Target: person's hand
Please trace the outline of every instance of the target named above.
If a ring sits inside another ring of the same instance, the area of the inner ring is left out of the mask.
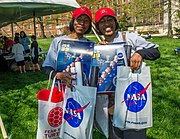
[[[140,67],[142,60],[142,56],[140,54],[136,53],[134,53],[131,58],[130,61],[130,68],[133,70],[138,70]]]
[[[71,75],[74,75],[78,73],[64,72],[59,72],[56,74],[56,78],[61,80],[70,88],[74,87],[73,86],[71,82],[71,80],[76,80],[76,79],[71,77]]]
[[[106,41],[102,41],[97,44],[105,45],[109,43]]]

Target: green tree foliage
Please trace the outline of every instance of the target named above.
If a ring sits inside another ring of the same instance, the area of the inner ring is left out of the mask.
[[[127,14],[127,15],[130,19],[130,23],[131,21],[134,28],[134,30],[136,26],[141,24],[152,24],[157,21],[158,16],[162,10],[160,9],[162,9],[161,5],[160,5],[158,0],[131,0],[131,2],[129,4],[125,5],[124,11],[125,10]]]
[[[128,29],[129,23],[129,19],[125,14],[118,20],[119,22],[119,29],[125,31]]]

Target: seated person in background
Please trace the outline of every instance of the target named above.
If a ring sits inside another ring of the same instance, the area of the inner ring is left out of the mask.
[[[22,44],[24,48],[25,52],[26,53],[30,53],[30,47],[29,49],[30,41],[25,32],[23,31],[21,31],[20,34],[20,44]]]
[[[180,47],[179,47],[174,50],[175,54],[179,54],[177,53],[180,52]]]
[[[32,43],[31,44],[31,50],[32,58],[33,68],[33,72],[35,72],[35,65],[37,67],[38,71],[40,71],[40,67],[38,63],[38,59],[39,55],[38,56],[39,52],[39,49],[38,44],[36,40],[36,36],[34,35],[32,35],[31,38]]]
[[[150,33],[148,31],[147,37],[146,35],[145,39],[152,39],[152,37]]]
[[[14,43],[14,41],[5,36],[2,38],[4,39],[3,48],[5,51],[11,52],[12,47]]]
[[[16,36],[14,40],[14,44],[12,48],[12,52],[15,56],[15,60],[19,69],[20,73],[22,73],[22,69],[25,74],[26,72],[25,68],[24,55],[24,48],[19,42],[19,37]]]

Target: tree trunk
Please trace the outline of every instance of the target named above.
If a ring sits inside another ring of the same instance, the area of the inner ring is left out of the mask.
[[[132,20],[133,30],[135,33],[136,29],[136,24],[135,21],[136,23],[135,18],[137,17],[133,17]]]
[[[47,38],[44,31],[43,18],[42,17],[38,17],[38,21],[40,25],[41,31],[41,38]]]
[[[172,5],[171,0],[168,0],[168,32],[167,37],[173,37],[172,23],[172,14],[171,5],[171,3]]]

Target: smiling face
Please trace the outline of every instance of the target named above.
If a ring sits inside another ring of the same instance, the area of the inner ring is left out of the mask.
[[[100,32],[106,37],[107,36],[111,36],[115,34],[116,27],[116,23],[113,17],[109,16],[105,16],[102,18],[101,19],[98,24]]]
[[[77,34],[82,35],[88,30],[91,22],[88,16],[86,15],[82,15],[80,16],[74,20],[74,25],[73,23],[74,27],[74,30]]]

